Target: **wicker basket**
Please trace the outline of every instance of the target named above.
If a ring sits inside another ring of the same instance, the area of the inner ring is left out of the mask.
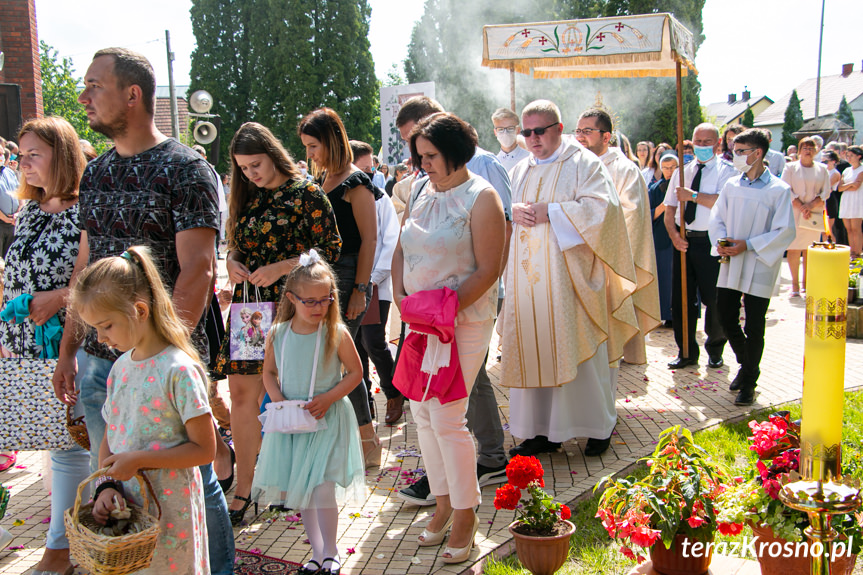
[[[92,529],[99,527],[92,515],[93,502],[81,505],[82,489],[93,480],[107,472],[106,468],[95,472],[78,486],[74,507],[64,512],[64,521],[71,554],[80,565],[92,575],[127,575],[149,567],[151,562],[160,531],[159,520],[147,512],[150,496],[156,504],[161,517],[161,509],[149,481],[142,472],[135,476],[140,485],[144,503],[143,509],[135,505],[128,505],[132,512],[132,521],[140,522],[144,528],[138,533],[114,537],[97,534]]]
[[[84,420],[84,416],[73,419],[72,416],[72,405],[66,405],[66,427],[74,442],[86,450],[90,451],[90,442],[89,437]]]

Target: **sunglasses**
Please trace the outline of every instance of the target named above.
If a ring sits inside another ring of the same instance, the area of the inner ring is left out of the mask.
[[[331,295],[328,297],[319,300],[315,299],[303,299],[298,296],[294,293],[290,292],[295,298],[305,306],[309,308],[313,308],[319,306],[324,307],[328,306],[333,302],[335,298]]]
[[[559,125],[559,121],[549,125],[545,127],[530,129],[524,129],[521,131],[521,135],[526,138],[529,138],[534,133],[538,136],[542,136],[548,129]]]

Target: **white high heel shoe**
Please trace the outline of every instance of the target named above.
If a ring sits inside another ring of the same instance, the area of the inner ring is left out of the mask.
[[[417,542],[420,547],[423,547],[440,545],[443,541],[447,533],[453,522],[454,513],[453,515],[452,513],[441,530],[437,532],[432,532],[425,528],[418,537]]]
[[[445,549],[441,557],[443,562],[449,564],[461,563],[468,559],[474,545],[475,539],[479,526],[479,517],[475,514],[474,525],[468,546],[461,548],[452,548],[448,546]],[[450,555],[448,557],[444,555]]]

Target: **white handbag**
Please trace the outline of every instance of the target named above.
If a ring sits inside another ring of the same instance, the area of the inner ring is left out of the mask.
[[[322,329],[323,323],[320,323],[317,333],[315,352],[309,391],[308,400],[286,400],[267,404],[265,413],[261,414],[258,419],[262,422],[262,429],[264,433],[278,432],[288,434],[313,432],[327,429],[327,424],[324,418],[316,419],[303,407],[313,399],[317,367],[319,357]]]

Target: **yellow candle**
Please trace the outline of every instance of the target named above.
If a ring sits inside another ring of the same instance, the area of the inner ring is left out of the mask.
[[[812,447],[814,455],[812,459],[812,479],[822,478],[825,470],[822,454],[834,446],[841,444],[842,433],[847,299],[847,280],[850,257],[849,247],[836,245],[832,250],[822,244],[808,247],[808,261],[806,279],[806,334],[805,338],[801,441],[804,457],[807,445]],[[800,473],[807,474],[802,461]]]

